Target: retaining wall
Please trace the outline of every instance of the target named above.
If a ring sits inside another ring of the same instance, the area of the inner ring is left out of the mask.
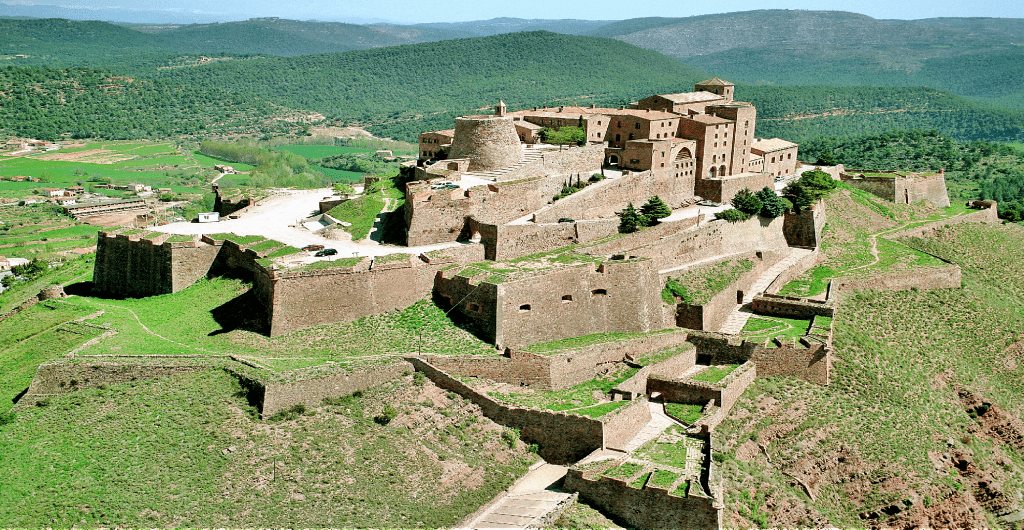
[[[659,392],[662,400],[666,402],[702,405],[712,402],[717,408],[712,416],[704,418],[700,423],[712,430],[724,419],[740,396],[759,375],[755,362],[747,362],[739,366],[725,378],[715,384],[689,379],[668,378],[660,376],[653,376],[648,380],[648,393]]]
[[[821,385],[828,385],[831,365],[831,349],[821,344],[813,344],[808,347],[768,347],[764,344],[742,340],[737,337],[713,333],[695,331],[688,334],[687,341],[696,345],[698,358],[706,357],[706,362],[710,364],[740,364],[751,361],[755,364],[758,376],[764,377],[777,376],[794,376]]]
[[[749,259],[754,262],[754,266],[750,271],[746,272],[711,298],[706,304],[700,305],[678,304],[676,314],[676,325],[690,329],[718,331],[733,311],[742,295],[749,291],[764,272],[786,257],[785,253],[767,251],[732,257],[734,260]],[[671,272],[666,275],[671,277]]]
[[[607,219],[603,220],[585,220],[572,222],[540,224],[530,223],[521,224],[487,225],[470,220],[471,230],[479,232],[486,249],[486,259],[499,261],[512,259],[572,244],[591,242],[618,233],[618,219]]]
[[[887,239],[894,240],[904,237],[926,237],[938,229],[947,226],[963,223],[1000,223],[998,216],[997,206],[993,202],[991,207],[982,209],[968,214],[956,216],[946,219],[925,224],[917,227],[883,236]]]
[[[834,317],[835,313],[834,304],[828,302],[803,298],[781,296],[769,294],[756,295],[751,302],[751,309],[753,313],[791,318],[809,318],[813,316],[821,316]]]

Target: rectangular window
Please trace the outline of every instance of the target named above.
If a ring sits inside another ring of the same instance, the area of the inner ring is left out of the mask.
[[[603,296],[607,296],[607,290],[605,289],[594,289],[596,290],[592,290],[592,297]]]

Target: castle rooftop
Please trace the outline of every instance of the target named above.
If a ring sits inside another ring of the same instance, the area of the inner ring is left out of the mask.
[[[751,145],[751,149],[756,149],[763,152],[771,152],[791,148],[797,147],[797,144],[778,138],[773,138],[769,139],[755,139],[754,143]]]
[[[732,120],[720,117],[707,114],[696,114],[689,116],[691,120],[706,124],[723,124],[732,123]]]
[[[695,92],[690,92],[667,94],[659,94],[658,96],[669,100],[675,103],[693,103],[711,101],[723,99],[724,96],[704,91],[699,91]]]

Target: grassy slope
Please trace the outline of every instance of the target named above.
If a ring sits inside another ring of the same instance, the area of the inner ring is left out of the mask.
[[[19,412],[15,423],[0,427],[0,484],[0,527],[59,526],[207,527],[211,526],[432,527],[452,526],[526,471],[529,455],[521,443],[514,450],[501,440],[501,428],[477,415],[475,407],[431,385],[415,386],[409,376],[338,405],[317,407],[294,420],[270,425],[254,420],[236,382],[224,372],[212,371],[91,389],[50,399],[49,405]],[[386,428],[372,421],[388,402],[396,407],[399,415]]]
[[[858,513],[872,511],[910,497],[916,504],[914,512],[928,518],[943,510],[954,522],[933,520],[934,525],[992,523],[991,514],[971,520],[964,510],[971,502],[965,493],[973,484],[940,458],[956,450],[966,454],[1009,497],[1019,496],[1024,477],[1024,455],[989,437],[970,433],[975,423],[960,406],[956,386],[975,391],[1019,418],[1023,409],[1020,361],[1007,348],[1024,335],[1024,288],[1017,264],[1024,258],[1024,232],[1017,226],[964,225],[942,232],[940,238],[912,243],[949,257],[964,266],[964,289],[935,291],[867,292],[844,299],[835,321],[836,360],[831,386],[823,388],[792,379],[760,379],[747,391],[717,433],[727,481],[727,521],[737,524],[744,520],[761,526],[820,525],[860,526]],[[783,471],[810,485],[816,500],[811,500]],[[754,443],[766,447],[772,463],[760,455]],[[764,508],[766,502],[778,507],[774,512]]]

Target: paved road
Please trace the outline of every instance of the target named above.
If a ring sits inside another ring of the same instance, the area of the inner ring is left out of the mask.
[[[337,258],[357,256],[376,256],[397,253],[418,253],[436,249],[457,246],[458,242],[416,247],[404,247],[382,246],[373,241],[341,241],[328,239],[311,232],[301,225],[302,219],[319,213],[319,201],[324,197],[334,195],[331,188],[311,190],[281,190],[261,201],[244,217],[237,219],[227,219],[214,223],[175,223],[153,228],[157,231],[176,234],[195,234],[234,233],[240,235],[260,235],[299,248],[312,244],[338,249]]]

